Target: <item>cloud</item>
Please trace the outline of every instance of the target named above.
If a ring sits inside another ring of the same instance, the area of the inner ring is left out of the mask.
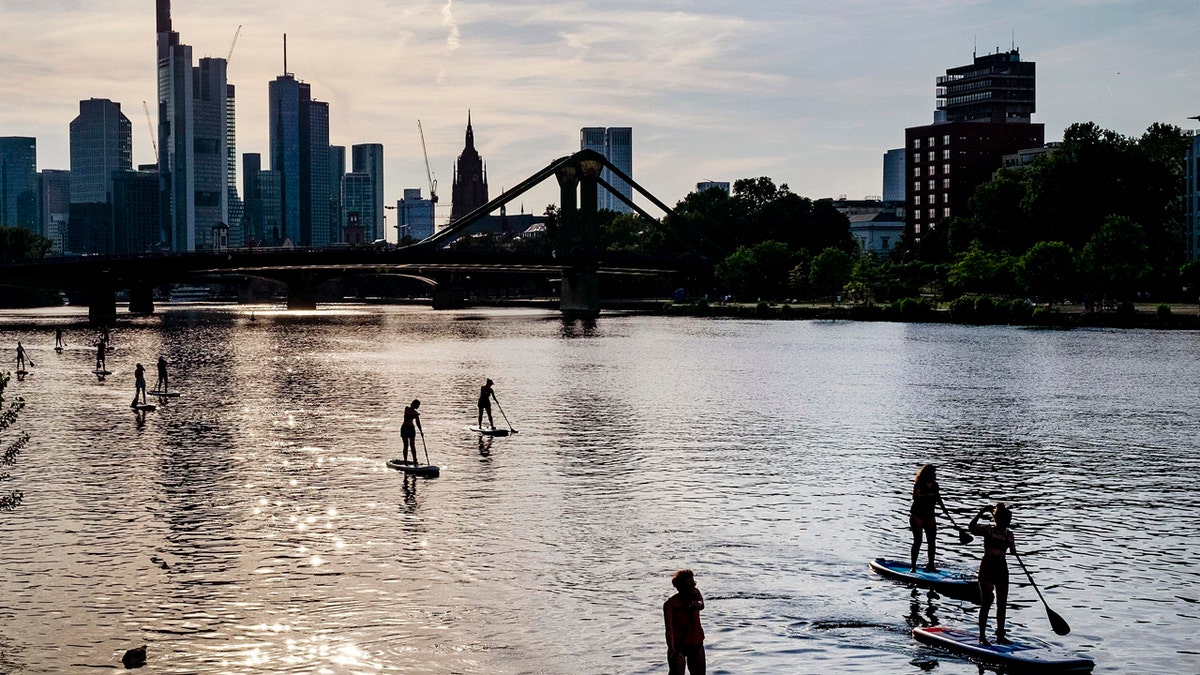
[[[446,40],[447,52],[452,53],[458,50],[460,45],[460,30],[452,11],[452,4],[453,0],[446,0],[446,4],[442,8],[443,23],[448,29]]]

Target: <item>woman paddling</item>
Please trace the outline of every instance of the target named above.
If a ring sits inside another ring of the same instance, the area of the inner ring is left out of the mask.
[[[135,370],[135,395],[130,406],[136,408],[139,404],[139,397],[142,406],[146,404],[146,388],[145,371],[144,367],[141,363],[137,363]]]
[[[1001,501],[993,507],[985,507],[978,512],[967,526],[970,531],[982,536],[985,550],[978,572],[981,600],[979,619],[979,643],[986,645],[991,644],[986,637],[986,625],[994,590],[995,594],[997,626],[995,636],[997,644],[1012,644],[1006,637],[1005,625],[1009,580],[1006,553],[1011,550],[1015,553],[1015,540],[1010,528],[1012,513]],[[979,525],[980,517],[992,513],[993,525]]]
[[[915,572],[924,534],[928,541],[928,563],[924,569],[931,572],[935,571],[936,535],[937,528],[935,514],[935,506],[940,505],[945,511],[936,477],[936,467],[932,464],[926,464],[919,471],[915,478],[910,509],[910,528],[913,534],[913,542],[911,548],[911,571]]]
[[[477,406],[478,406],[478,417],[477,426],[482,430],[482,421],[485,410],[489,421],[489,425],[494,431],[495,427],[490,406],[490,401],[495,399],[492,379],[487,379],[485,384],[481,388]]]
[[[412,465],[418,466],[415,444],[416,435],[418,430],[422,432],[419,413],[420,401],[415,398],[410,405],[405,407],[404,412],[404,419],[401,429],[401,435],[403,446],[403,463],[408,464],[408,454],[411,446],[413,456]]]

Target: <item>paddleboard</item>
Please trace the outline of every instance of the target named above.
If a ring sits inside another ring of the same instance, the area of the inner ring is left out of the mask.
[[[882,557],[869,562],[869,568],[882,576],[937,591],[949,596],[978,603],[980,598],[977,576],[975,574],[951,569],[940,569],[933,572],[927,571],[920,567],[914,572],[910,571],[910,563],[905,561],[891,560]]]
[[[63,352],[63,348],[61,347],[57,347],[54,349],[56,353],[61,353]]]
[[[1008,645],[980,645],[977,633],[945,626],[916,627],[912,631],[913,637],[920,642],[984,661],[1012,666],[1018,669],[1060,672],[1090,672],[1094,667],[1094,662],[1088,658],[1048,644],[1034,641],[1014,640]]]
[[[435,477],[440,474],[440,470],[438,466],[429,464],[423,465],[414,465],[410,463],[406,463],[399,459],[392,459],[387,462],[387,467],[411,474],[420,476]]]
[[[156,390],[152,390],[147,392],[148,395],[167,398],[174,398],[180,396],[179,392],[163,391]]]
[[[25,375],[29,372],[26,370],[23,369],[15,371],[17,375]]]
[[[130,407],[138,411],[152,411],[156,410],[156,406],[152,404],[139,404]]]
[[[103,376],[112,374],[112,372],[107,370],[96,369],[92,372],[97,375]]]
[[[473,426],[467,427],[471,431],[485,435],[502,437],[510,434],[510,429]]]

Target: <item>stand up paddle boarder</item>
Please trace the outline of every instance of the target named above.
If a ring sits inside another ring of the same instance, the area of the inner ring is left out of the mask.
[[[165,394],[168,390],[168,384],[167,363],[166,358],[160,355],[157,362],[157,373],[158,379],[154,390]]]
[[[1001,502],[992,507],[988,506],[981,509],[969,523],[968,530],[983,537],[984,551],[978,572],[981,600],[978,623],[980,644],[991,645],[986,636],[986,625],[990,607],[995,592],[997,626],[995,636],[996,644],[1012,644],[1006,637],[1005,625],[1009,580],[1006,553],[1011,550],[1015,555],[1015,541],[1012,531],[1008,529],[1011,522],[1012,512]],[[993,525],[980,525],[980,518],[988,513],[992,514]]]
[[[62,330],[60,327],[55,329],[55,350],[61,351],[65,346],[62,339]]]
[[[928,563],[924,569],[931,572],[936,571],[935,559],[937,526],[934,506],[940,505],[945,511],[936,477],[936,467],[932,464],[926,464],[919,471],[915,478],[912,495],[912,504],[910,508],[910,526],[913,536],[910,559],[911,563],[911,572],[915,572],[924,534],[928,541]]]
[[[26,370],[26,353],[24,348],[20,341],[18,341],[16,349],[16,366],[18,373],[22,372]]]
[[[493,380],[487,379],[486,384],[481,387],[478,403],[478,419],[477,426],[482,429],[482,421],[485,410],[486,411],[490,428],[495,429],[490,402],[496,398],[493,389]]]
[[[404,410],[404,420],[401,427],[401,435],[403,446],[403,463],[408,464],[408,454],[411,446],[413,458],[412,463],[414,467],[418,465],[415,441],[418,429],[423,434],[421,427],[419,411],[420,403],[419,399],[414,399]]]
[[[684,675],[686,669],[690,675],[704,675],[706,669],[705,652],[703,644],[704,635],[700,620],[699,612],[704,608],[704,600],[696,586],[693,571],[684,569],[675,573],[671,582],[678,592],[665,602],[663,607],[668,655],[669,675]]]
[[[101,372],[105,371],[106,349],[107,345],[105,340],[102,337],[97,344],[96,365],[96,371]]]
[[[139,404],[139,395],[141,405],[146,405],[146,390],[145,369],[142,364],[137,363],[135,369],[135,395],[130,407],[136,408]]]

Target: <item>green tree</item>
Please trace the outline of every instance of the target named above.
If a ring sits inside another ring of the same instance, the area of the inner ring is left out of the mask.
[[[1108,216],[1100,229],[1084,247],[1081,253],[1081,267],[1090,285],[1101,293],[1106,299],[1130,299],[1138,289],[1150,270],[1149,253],[1144,229],[1130,218],[1123,216]]]
[[[0,467],[6,467],[14,465],[19,454],[29,440],[28,434],[23,432],[18,434],[11,440],[6,439],[6,434],[16,421],[20,412],[24,406],[23,398],[18,397],[6,406],[4,392],[10,380],[9,376],[0,374],[0,450]],[[6,493],[0,492],[0,511],[12,510],[19,506],[23,498],[23,492],[16,490],[11,490]],[[0,482],[5,482],[11,479],[10,475],[0,470]]]
[[[742,246],[716,266],[716,276],[719,282],[736,295],[743,297],[774,298],[782,297],[783,291],[787,288],[788,274],[794,265],[795,256],[781,242],[767,241],[748,247]]]
[[[10,227],[0,226],[0,261],[13,262],[17,261],[42,259],[52,248],[53,244],[50,240],[22,227]]]
[[[831,298],[831,304],[850,280],[854,262],[850,255],[841,249],[831,247],[825,249],[812,260],[810,271],[810,282],[818,294],[828,294]]]
[[[956,293],[1007,293],[1011,286],[1009,282],[1012,271],[1012,260],[1006,256],[986,250],[976,241],[967,251],[959,255],[949,269],[947,275],[947,282]]]
[[[1078,266],[1074,250],[1063,242],[1050,242],[1042,241],[1034,245],[1016,262],[1016,276],[1018,284],[1033,296],[1046,299],[1052,306],[1056,300],[1066,296],[1073,288],[1077,280]]]

